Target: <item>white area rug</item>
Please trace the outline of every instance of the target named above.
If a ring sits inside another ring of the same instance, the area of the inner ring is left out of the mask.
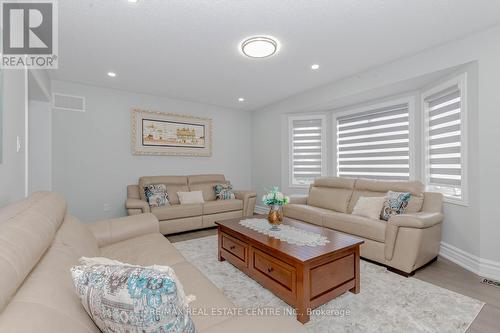
[[[360,332],[465,332],[485,303],[414,278],[406,278],[390,272],[383,267],[361,261],[361,292],[356,295],[348,292],[317,309],[324,315],[312,315],[306,326],[309,332],[319,333]],[[272,307],[285,309],[289,306],[260,285],[227,262],[218,262],[217,257],[217,235],[176,243],[175,247],[228,297],[236,305],[243,308],[257,308]]]

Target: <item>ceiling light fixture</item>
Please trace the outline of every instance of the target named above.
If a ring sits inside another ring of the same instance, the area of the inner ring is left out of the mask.
[[[116,77],[117,74],[114,72],[109,72],[106,74],[110,77],[114,77],[112,78]]]
[[[241,97],[239,98],[238,99],[239,102],[244,102],[245,100],[245,99]]]
[[[138,0],[128,0],[129,3],[138,3]]]
[[[321,67],[317,64],[313,64],[312,66],[311,64],[311,69],[314,70],[320,69],[318,68]]]
[[[261,36],[254,36],[256,37],[251,37],[244,40],[241,44],[241,50],[243,54],[249,57],[254,58],[263,58],[268,57],[273,55],[277,52],[278,48],[278,44],[277,40],[271,37]]]

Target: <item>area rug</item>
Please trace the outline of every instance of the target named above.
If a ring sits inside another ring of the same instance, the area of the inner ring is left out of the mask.
[[[361,292],[356,295],[348,292],[316,309],[306,327],[308,331],[316,333],[337,332],[465,332],[480,311],[484,303],[477,300],[422,281],[415,278],[406,278],[390,272],[383,267],[363,261],[361,261]],[[237,306],[243,308],[262,308],[291,309],[287,304],[227,262],[218,262],[217,257],[217,235],[185,241],[173,244],[187,260],[195,266],[210,280]]]

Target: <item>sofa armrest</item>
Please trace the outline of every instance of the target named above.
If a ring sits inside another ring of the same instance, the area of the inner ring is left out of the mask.
[[[243,217],[249,217],[253,216],[256,202],[256,193],[251,191],[234,191],[235,197],[235,198],[243,201]]]
[[[152,214],[148,213],[148,214],[135,215],[126,217],[100,221],[88,224],[90,229],[97,241],[99,247],[105,246],[110,244],[151,233],[159,233],[159,223],[156,217]]]
[[[148,203],[145,201],[138,199],[130,198],[126,200],[125,206],[127,210],[132,209],[141,209],[142,211],[142,213],[148,213],[150,212],[150,208]]]
[[[422,235],[425,230],[433,227],[442,223],[444,216],[442,213],[438,212],[431,213],[423,212],[418,213],[404,214],[391,216],[386,226],[385,241],[385,256],[386,260],[391,260],[393,259],[396,243],[400,233],[400,228],[404,228],[408,232],[410,231],[416,235],[412,240],[414,242],[421,242],[424,240],[417,235]],[[440,238],[440,230],[439,234],[436,238]]]
[[[307,204],[308,196],[309,195],[291,195],[290,198],[290,204],[303,204],[303,205]]]
[[[431,227],[437,224],[442,222],[444,218],[443,214],[439,212],[430,213],[426,212],[421,212],[419,213],[407,214],[395,215],[391,216],[388,222],[389,224],[400,227],[415,228],[422,229]]]

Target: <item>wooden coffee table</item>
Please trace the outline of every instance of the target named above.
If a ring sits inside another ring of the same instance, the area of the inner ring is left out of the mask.
[[[331,241],[323,246],[301,246],[287,243],[255,231],[239,224],[240,219],[236,219],[217,222],[218,228],[218,258],[220,262],[226,260],[235,266],[296,309],[298,322],[305,323],[309,321],[310,311],[347,291],[358,294],[360,290],[360,256],[359,247],[364,241],[360,239],[340,232],[301,222],[286,217],[283,223],[326,236]]]

